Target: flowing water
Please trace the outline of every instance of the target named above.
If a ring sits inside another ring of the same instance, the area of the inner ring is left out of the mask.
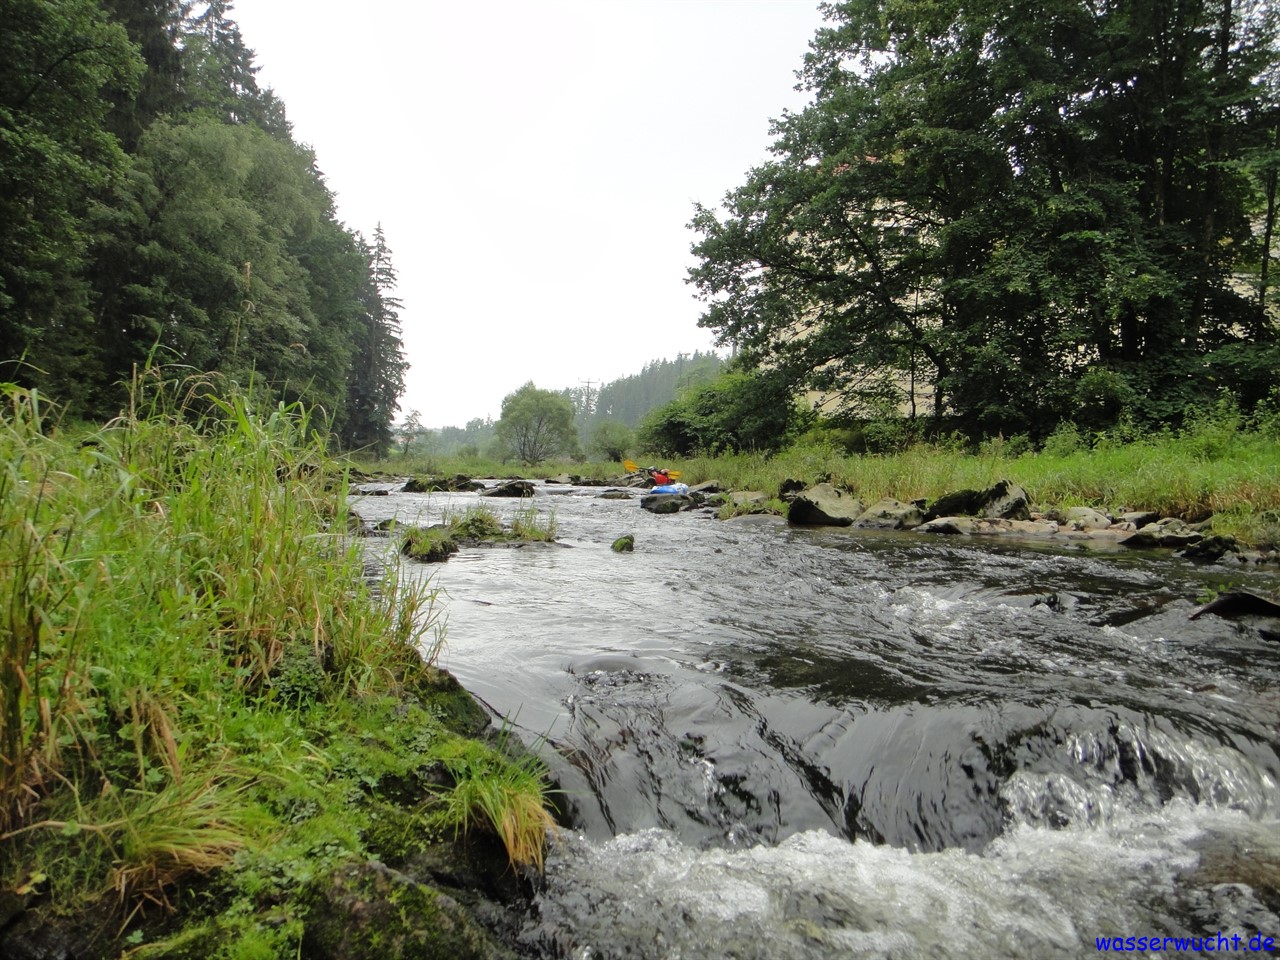
[[[1223,936],[1242,953],[1280,935],[1280,641],[1280,624],[1189,617],[1206,590],[1230,585],[1276,590],[1276,574],[1199,566],[1167,556],[1066,544],[790,527],[774,517],[717,521],[704,512],[658,517],[594,488],[540,486],[531,504],[558,523],[558,544],[465,549],[443,565],[408,565],[445,593],[449,629],[442,663],[549,761],[574,824],[551,849],[545,884],[522,938],[529,955],[572,958],[1010,957],[1099,955],[1095,938]],[[510,516],[530,504],[461,494],[393,495],[356,500],[362,518],[429,524],[481,504]],[[634,553],[614,553],[610,543],[627,532],[635,535]],[[1218,946],[1223,942],[1185,942],[1183,955]],[[391,541],[370,540],[373,552],[391,553]]]

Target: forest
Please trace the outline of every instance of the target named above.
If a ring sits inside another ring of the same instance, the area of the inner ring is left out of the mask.
[[[341,449],[381,452],[387,447],[405,373],[390,243],[379,226],[368,238],[342,224],[313,151],[294,140],[282,101],[255,81],[257,68],[225,0],[0,0],[0,285],[0,381],[37,389],[62,403],[71,419],[100,420],[120,412],[134,369],[176,367],[238,383],[265,401],[307,404]]]

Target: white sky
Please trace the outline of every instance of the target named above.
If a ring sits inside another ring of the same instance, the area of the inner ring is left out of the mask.
[[[473,417],[499,417],[502,398],[529,380],[552,391],[637,374],[648,361],[713,347],[711,331],[696,327],[703,308],[686,280],[695,234],[687,228],[695,200],[713,206],[767,156],[769,120],[804,105],[793,76],[822,20],[812,0],[361,0],[235,0],[232,15],[261,68],[258,78],[284,100],[297,140],[312,146],[338,204],[339,219],[369,237],[381,221],[399,278],[404,344],[410,367],[400,417],[417,408],[425,426],[463,425]]]

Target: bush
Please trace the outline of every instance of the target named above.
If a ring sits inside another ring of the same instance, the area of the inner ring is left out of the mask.
[[[699,452],[711,454],[750,451],[775,451],[816,422],[817,414],[796,401],[790,384],[775,374],[732,372],[723,374],[711,383],[691,391],[669,404],[651,412],[641,425],[638,439],[641,446],[664,456],[689,456]]]
[[[620,462],[625,458],[634,442],[634,432],[622,422],[608,420],[600,423],[595,427],[587,448],[593,456],[601,460],[612,462]]]

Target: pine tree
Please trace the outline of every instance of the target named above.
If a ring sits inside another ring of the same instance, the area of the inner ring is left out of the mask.
[[[369,279],[364,298],[364,311],[358,322],[357,340],[349,377],[346,416],[340,439],[343,448],[366,450],[377,456],[386,455],[392,441],[392,420],[399,407],[398,399],[404,388],[404,377],[408,366],[403,357],[399,314],[404,304],[392,295],[396,285],[396,274],[381,223],[375,229],[372,247],[365,246],[369,260]]]

